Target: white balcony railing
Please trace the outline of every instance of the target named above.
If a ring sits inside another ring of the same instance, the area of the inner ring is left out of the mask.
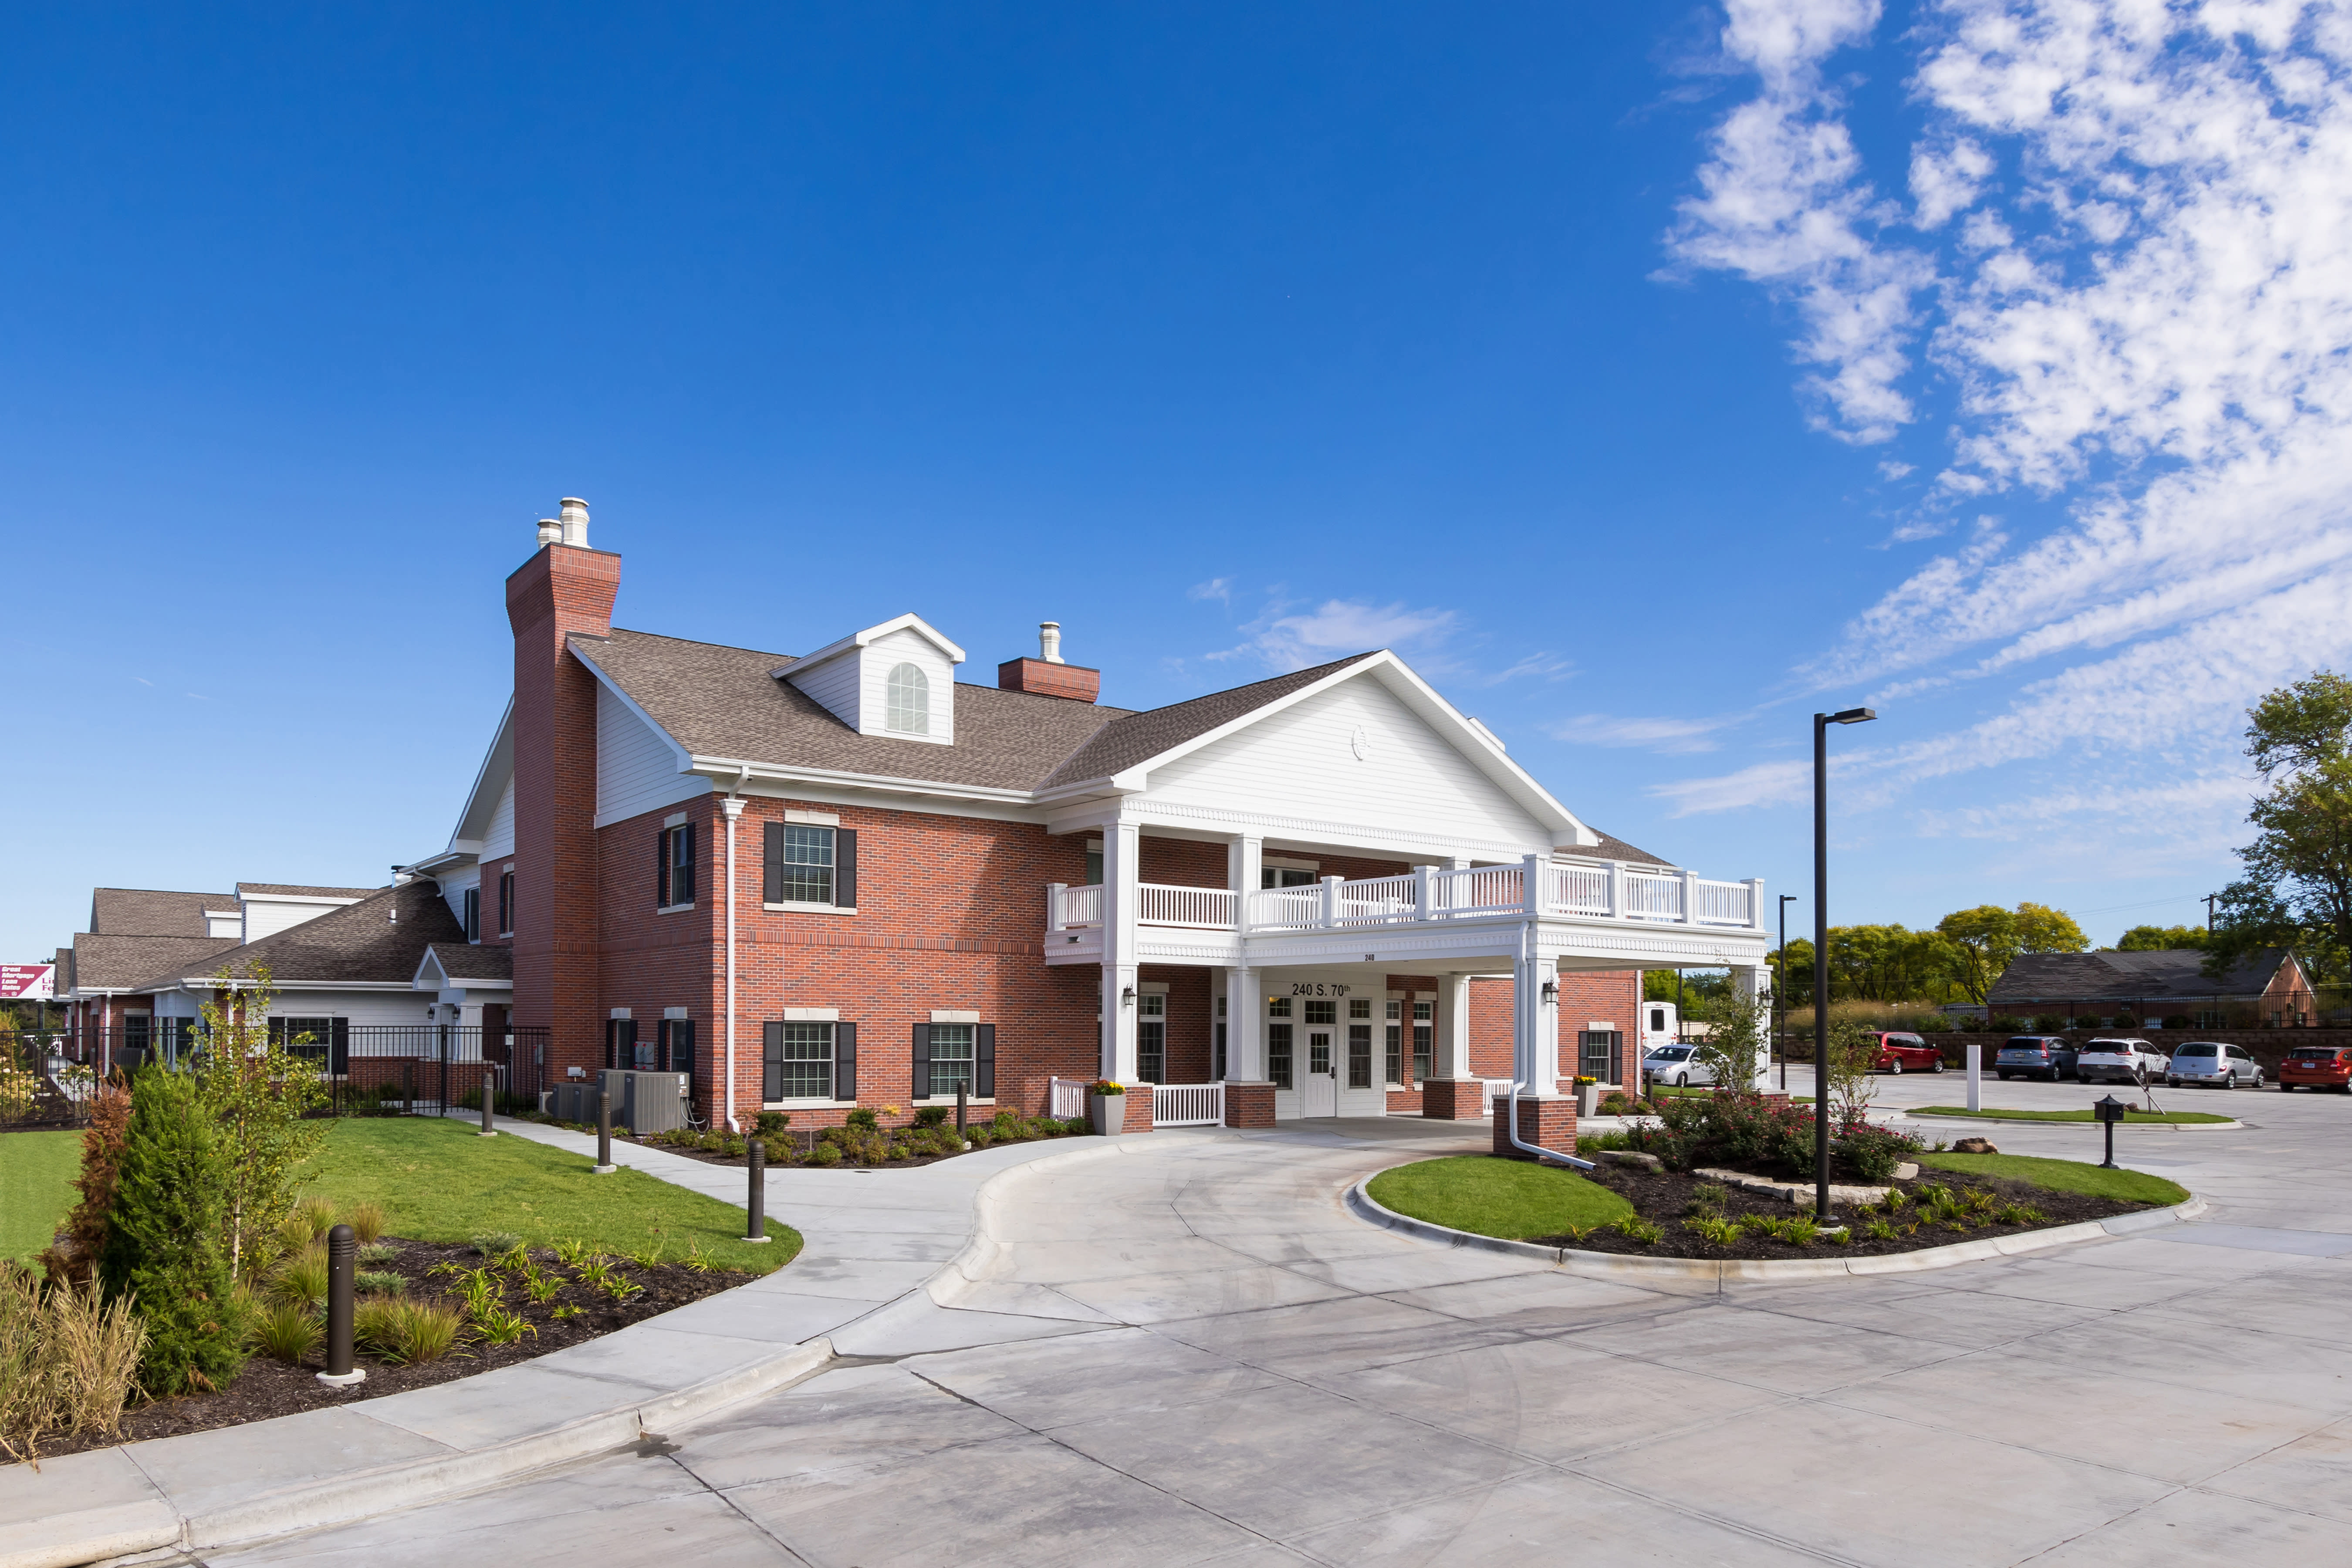
[[[1313,886],[1251,890],[1245,897],[1231,889],[1142,884],[1137,888],[1137,920],[1142,925],[1225,931],[1274,931],[1330,930],[1510,916],[1575,917],[1752,930],[1763,929],[1760,882],[1705,879],[1689,873],[1636,870],[1623,863],[1551,862],[1532,857],[1520,864],[1444,870],[1424,867],[1406,875],[1353,880],[1328,879]],[[1104,887],[1053,885],[1049,891],[1048,926],[1055,931],[1101,926],[1105,916]],[[1531,903],[1528,893],[1530,868],[1537,870],[1539,897]],[[1245,907],[1246,926],[1236,924]]]

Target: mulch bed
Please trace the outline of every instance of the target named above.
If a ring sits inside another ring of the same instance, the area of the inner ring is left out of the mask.
[[[1858,1234],[1843,1245],[1820,1239],[1806,1247],[1747,1231],[1731,1246],[1712,1244],[1684,1227],[1698,1188],[1706,1182],[1693,1174],[1603,1164],[1585,1176],[1627,1198],[1640,1217],[1660,1226],[1664,1238],[1647,1246],[1611,1229],[1597,1226],[1580,1237],[1562,1235],[1527,1238],[1539,1245],[1570,1247],[1580,1250],[1668,1258],[1765,1260],[1887,1255],[2017,1234],[2131,1213],[2156,1206],[2058,1191],[1995,1176],[1924,1171],[1918,1179],[1889,1183],[1915,1199],[1914,1206],[1889,1217],[1898,1231],[1915,1227],[1893,1240],[1874,1240]],[[1988,1215],[1971,1217],[1966,1229],[1922,1219],[1915,1200],[1927,1188],[1942,1185],[1957,1190],[1983,1189],[2000,1200],[2036,1208],[2048,1217],[2045,1225],[1998,1224]],[[1712,1210],[1733,1221],[1753,1215],[1777,1219],[1810,1215],[1812,1208],[1735,1188]],[[1853,1217],[1852,1205],[1833,1205],[1832,1213],[1841,1222]]]
[[[730,1155],[703,1148],[679,1145],[667,1141],[662,1133],[641,1137],[615,1129],[612,1135],[614,1142],[648,1148],[708,1163],[746,1170],[749,1163],[748,1152]],[[834,1167],[804,1166],[810,1169],[850,1169],[871,1170],[916,1168],[978,1151],[977,1143],[972,1149],[870,1163],[845,1158]],[[785,1135],[797,1142],[804,1153],[814,1147],[820,1132],[788,1130]],[[1004,1143],[1050,1142],[1047,1138],[994,1139],[987,1145],[992,1148]],[[782,1167],[771,1161],[768,1169],[800,1168],[803,1166]],[[573,1131],[584,1131],[593,1136],[593,1127]],[[1083,1134],[1062,1134],[1064,1138],[1077,1137]]]
[[[325,1406],[347,1405],[450,1381],[527,1361],[582,1342],[743,1283],[747,1276],[724,1269],[703,1271],[668,1261],[649,1267],[606,1254],[613,1274],[643,1288],[621,1302],[599,1288],[571,1281],[543,1303],[531,1301],[518,1280],[504,1276],[503,1305],[530,1322],[536,1332],[502,1346],[467,1342],[441,1359],[413,1365],[394,1365],[360,1350],[353,1364],[367,1371],[365,1381],[344,1388],[320,1384],[314,1374],[324,1366],[319,1354],[299,1368],[257,1353],[237,1378],[221,1392],[157,1401],[124,1415],[120,1439],[89,1433],[43,1441],[43,1459],[134,1441],[239,1425]],[[404,1295],[420,1300],[442,1299],[463,1310],[464,1299],[452,1277],[429,1272],[443,1262],[468,1268],[488,1263],[470,1245],[383,1239],[398,1250],[392,1260],[361,1264],[362,1270],[397,1273],[408,1281]],[[551,1249],[533,1248],[529,1255],[547,1272],[572,1279]],[[554,1310],[569,1304],[584,1309],[576,1316],[559,1321]]]

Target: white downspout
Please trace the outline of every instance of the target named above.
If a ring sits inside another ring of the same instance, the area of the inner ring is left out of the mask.
[[[1542,1159],[1557,1161],[1580,1171],[1590,1171],[1596,1168],[1595,1163],[1582,1160],[1576,1157],[1524,1142],[1517,1133],[1516,1110],[1522,1084],[1515,1080],[1510,1093],[1507,1131],[1510,1143],[1516,1148]]]
[[[726,827],[726,897],[724,1044],[725,1064],[726,1125],[730,1131],[740,1131],[736,1114],[737,957],[737,825],[743,804],[738,793],[744,779],[740,774],[733,791],[720,803]]]

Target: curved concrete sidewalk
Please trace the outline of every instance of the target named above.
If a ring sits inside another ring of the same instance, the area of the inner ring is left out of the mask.
[[[0,1468],[0,1568],[58,1568],[173,1546],[205,1549],[368,1517],[622,1447],[801,1379],[839,1356],[898,1355],[1075,1331],[1073,1316],[988,1310],[988,1290],[950,1314],[923,1289],[974,1246],[981,1197],[994,1178],[1032,1166],[1113,1154],[1125,1140],[1086,1139],[1007,1145],[906,1172],[779,1170],[768,1175],[768,1212],[804,1236],[802,1255],[778,1272],[584,1343],[474,1377],[272,1419]],[[615,1144],[615,1161],[739,1206],[747,1194],[744,1173],[632,1144]],[[593,1157],[593,1137],[509,1121],[499,1131]]]

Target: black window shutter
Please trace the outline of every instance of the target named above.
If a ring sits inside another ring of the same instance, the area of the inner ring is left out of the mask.
[[[698,895],[698,862],[696,858],[694,825],[690,822],[678,828],[679,847],[678,863],[683,886],[676,890],[681,902],[694,900]]]
[[[331,1021],[331,1033],[330,1072],[334,1075],[341,1076],[348,1072],[349,1036],[349,1018],[336,1016]]]
[[[616,1068],[619,1065],[616,1058],[619,1020],[607,1019],[605,1030],[605,1066],[607,1069]]]
[[[835,1100],[855,1101],[857,1097],[856,1070],[856,1025],[848,1021],[835,1024]]]
[[[656,836],[656,908],[667,907],[670,901],[669,893],[668,835],[666,829]]]
[[[269,1044],[275,1047],[284,1047],[288,1039],[285,1019],[273,1016],[268,1019],[268,1032]],[[130,1031],[130,1020],[126,1016],[125,1024],[126,1037]]]
[[[995,1093],[995,1025],[980,1023],[975,1028],[973,1082],[972,1098],[984,1100],[992,1099]]]
[[[857,893],[856,833],[854,829],[837,828],[835,832],[834,902],[836,907],[850,908],[856,906]]]
[[[912,1053],[911,1098],[919,1100],[929,1098],[931,1087],[930,1026],[925,1022],[912,1026]]]
[[[783,824],[772,822],[763,826],[763,901],[772,903],[784,901],[785,828]]]
[[[697,1071],[695,1058],[695,1025],[690,1020],[672,1022],[668,1070],[692,1075]]]
[[[782,1099],[782,1040],[784,1025],[781,1022],[768,1022],[763,1025],[763,1100],[772,1102]]]

